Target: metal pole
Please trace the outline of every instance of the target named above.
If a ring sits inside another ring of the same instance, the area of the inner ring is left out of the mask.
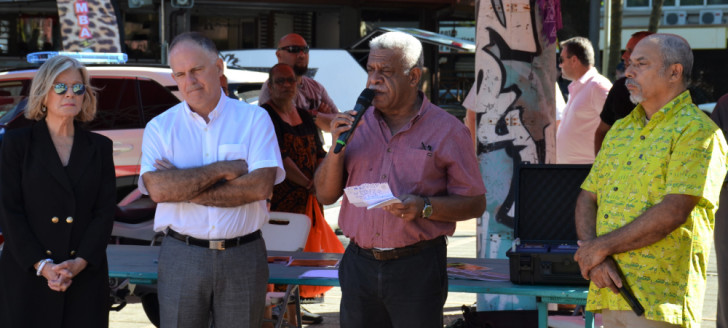
[[[610,50],[611,38],[611,21],[612,23],[611,14],[611,0],[605,0],[604,14],[604,36],[605,34],[604,43],[601,70],[602,75],[608,76],[607,72],[609,61]]]
[[[589,39],[591,42],[597,55],[595,55],[595,67],[600,67],[600,56],[598,56],[598,52],[600,47],[600,35],[599,31],[600,25],[600,0],[590,0],[589,21]]]
[[[161,57],[160,62],[165,65],[167,64],[167,44],[166,40],[165,21],[165,0],[161,0],[160,3],[160,20],[159,18],[160,24],[160,47]]]

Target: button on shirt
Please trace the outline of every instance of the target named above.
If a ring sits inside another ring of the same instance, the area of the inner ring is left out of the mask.
[[[151,120],[145,128],[142,149],[142,157],[139,187],[144,194],[148,194],[141,177],[144,173],[156,170],[153,165],[156,159],[167,159],[178,168],[182,169],[198,167],[224,160],[245,160],[248,165],[248,171],[269,167],[277,167],[275,183],[279,183],[284,180],[285,175],[273,126],[269,116],[262,108],[228,98],[223,95],[215,108],[209,115],[209,123],[191,110],[186,102],[178,104]],[[262,200],[236,207],[219,207],[205,206],[189,202],[161,203],[156,208],[154,231],[162,231],[169,227],[180,233],[201,239],[226,239],[242,236],[260,229],[268,217],[266,202]]]
[[[427,196],[441,196],[448,195],[475,196],[485,194],[485,189],[474,152],[470,135],[466,127],[453,116],[431,103],[421,92],[423,103],[418,113],[409,123],[393,136],[380,113],[372,107],[364,115],[361,123],[345,149],[345,167],[348,174],[346,186],[355,186],[367,183],[388,183],[394,195],[398,197],[407,194]],[[423,240],[430,240],[443,235],[453,235],[455,223],[437,221],[421,218],[408,222],[380,208],[368,209],[361,207],[354,207],[344,195],[339,217],[339,224],[344,234],[362,248],[386,248],[407,246]]]
[[[595,132],[600,122],[600,114],[602,110],[608,93],[612,85],[608,79],[599,74],[593,66],[579,79],[569,84],[569,96],[556,136],[556,146],[557,164],[591,164],[594,160],[594,138]]]
[[[645,112],[640,104],[625,118],[616,122],[608,134],[591,171],[581,188],[597,194],[597,235],[602,236],[627,224],[661,201],[666,194],[686,194],[701,198],[684,224],[660,241],[640,249],[613,255],[620,267],[635,296],[644,305],[646,319],[663,321],[688,327],[700,327],[704,291],[706,286],[705,272],[713,233],[714,215],[717,208],[720,190],[726,171],[726,154],[728,147],[720,129],[691,102],[690,93],[686,91],[674,99],[659,111],[645,124]],[[586,310],[593,311],[603,309],[630,311],[630,307],[619,294],[613,294],[608,288],[600,289],[591,283]]]

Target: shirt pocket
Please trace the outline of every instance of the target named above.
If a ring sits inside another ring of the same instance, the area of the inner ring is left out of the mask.
[[[433,158],[433,153],[434,152],[420,149],[409,149],[398,157],[396,167],[398,180],[406,185],[415,185],[420,187],[425,178],[426,172],[430,171],[434,161]]]
[[[218,146],[218,161],[229,160],[247,160],[247,146],[240,144],[224,144]]]

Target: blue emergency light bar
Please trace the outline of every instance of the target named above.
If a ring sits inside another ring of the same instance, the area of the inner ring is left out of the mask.
[[[61,55],[62,56],[67,56],[75,59],[84,64],[123,64],[127,62],[128,58],[127,54],[123,53],[107,53],[85,52],[69,52],[47,51],[42,52],[35,52],[27,55],[27,62],[33,64],[41,64],[53,57]]]

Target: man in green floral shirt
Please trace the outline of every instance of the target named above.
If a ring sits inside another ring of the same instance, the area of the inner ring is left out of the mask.
[[[584,277],[592,281],[587,302],[587,311],[602,312],[605,327],[699,327],[706,284],[706,270],[714,221],[721,186],[726,173],[726,154],[728,146],[719,128],[694,105],[687,89],[694,57],[686,40],[676,35],[655,34],[640,41],[631,55],[626,84],[633,102],[640,104],[626,117],[616,122],[608,134],[589,175],[584,183],[576,205],[576,224],[580,247],[575,256]],[[643,318],[636,316],[617,290],[624,284],[628,284],[646,311]],[[618,275],[618,267],[623,272],[623,278]]]

